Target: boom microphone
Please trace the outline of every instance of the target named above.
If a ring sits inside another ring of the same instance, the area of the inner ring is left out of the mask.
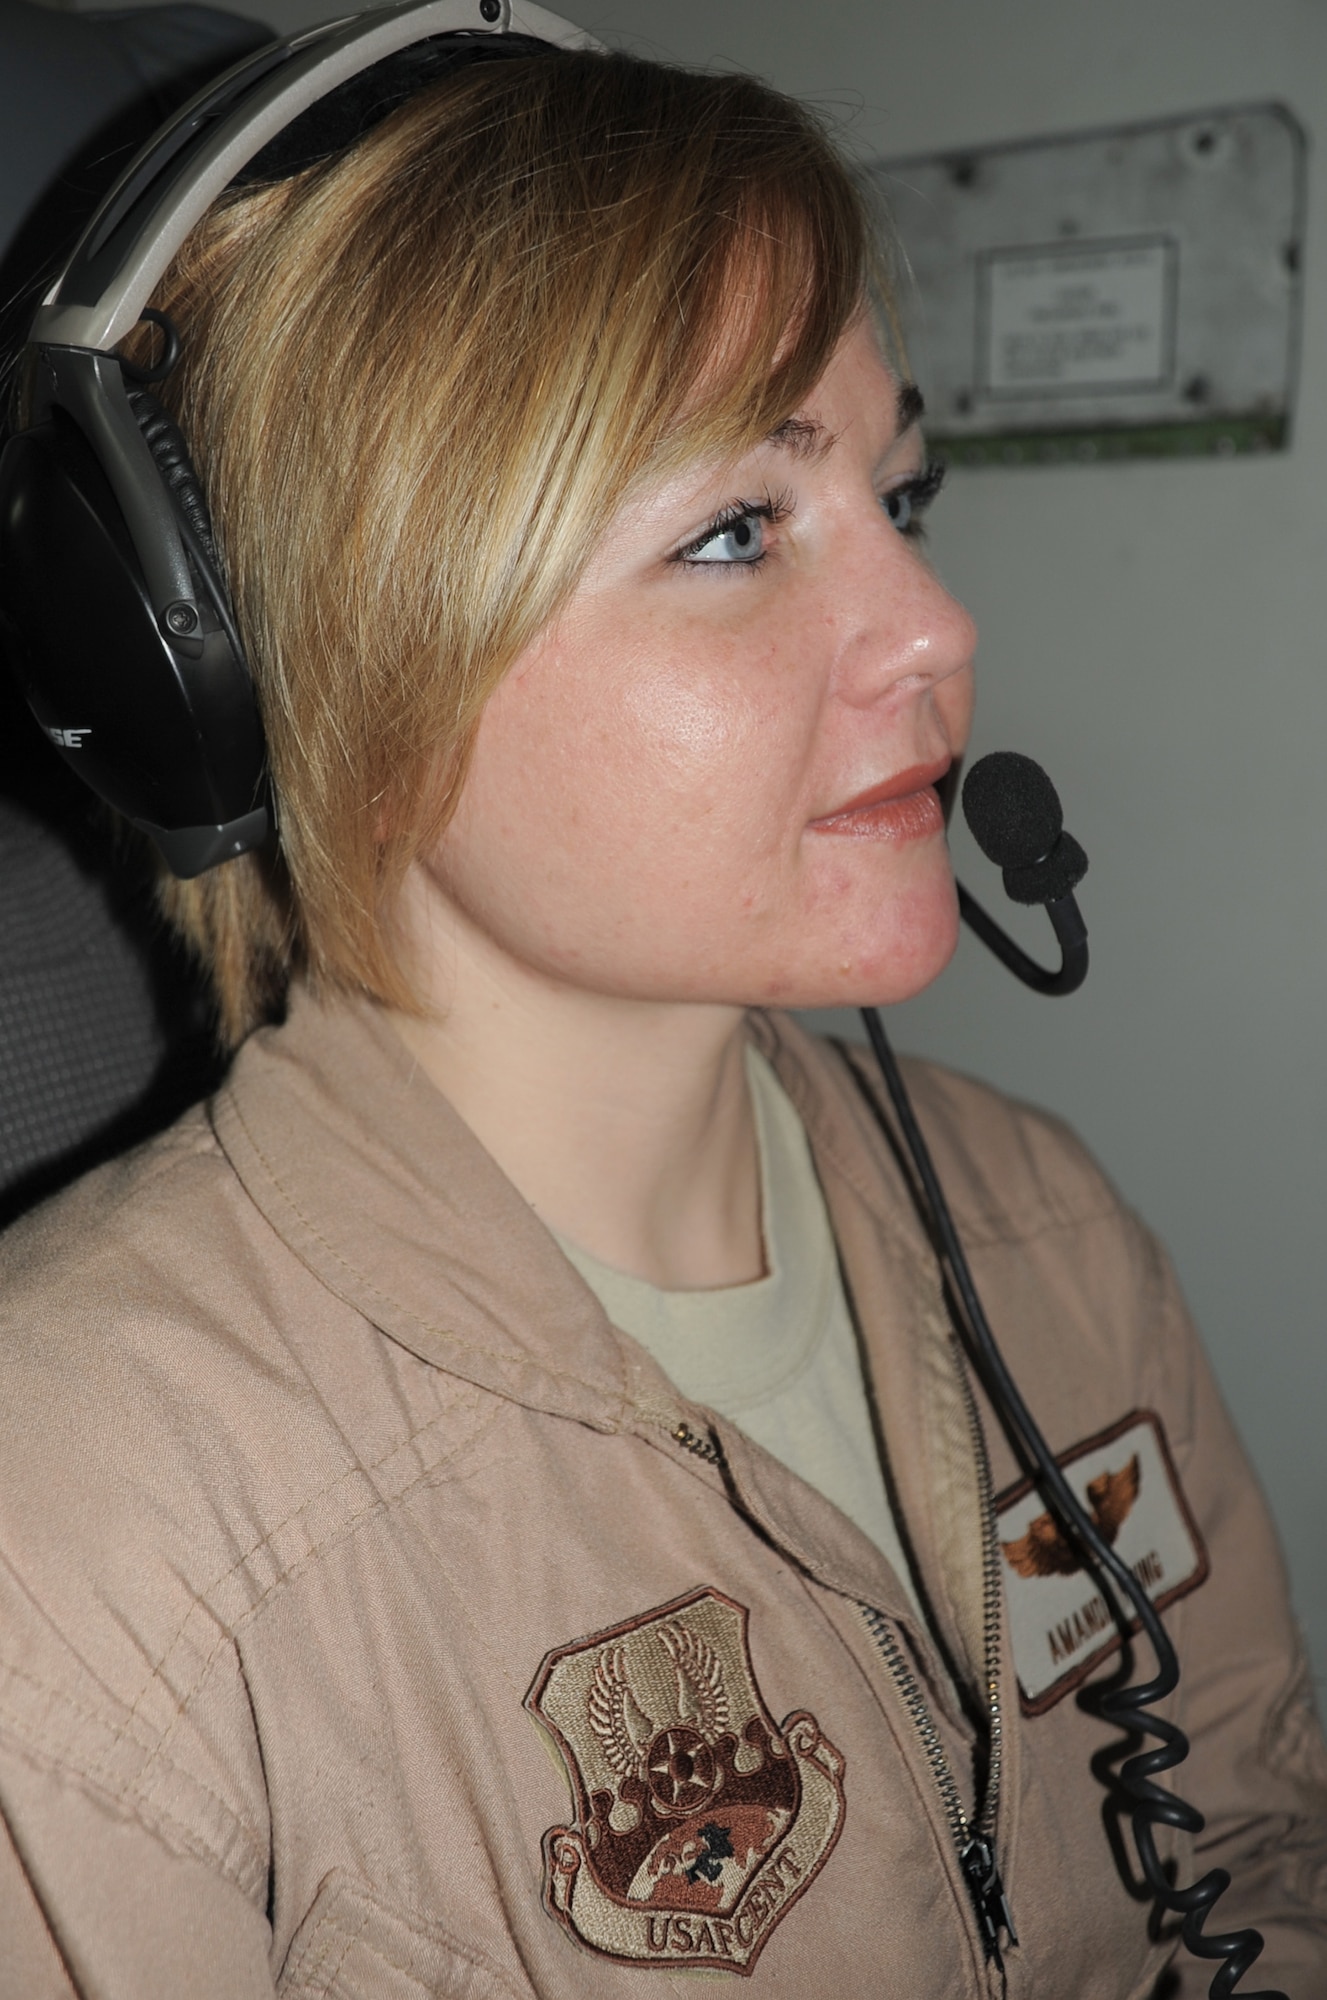
[[[1029,757],[1013,752],[994,752],[981,759],[970,771],[963,786],[962,803],[967,823],[983,853],[1003,870],[1005,890],[1011,899],[1025,904],[1050,903],[1072,893],[1087,871],[1087,858],[1079,844],[1063,830],[1063,814],[1058,794],[1044,770]]]
[[[1016,752],[993,752],[981,759],[969,772],[962,788],[963,813],[982,852],[1001,869],[1004,888],[1010,899],[1028,905],[1044,904],[1061,946],[1062,961],[1059,970],[1050,973],[1026,955],[960,883],[958,889],[960,912],[969,926],[1023,983],[1045,995],[1062,996],[1080,987],[1088,970],[1087,931],[1073,893],[1089,867],[1083,848],[1064,829],[1059,797],[1045,771],[1033,760]]]

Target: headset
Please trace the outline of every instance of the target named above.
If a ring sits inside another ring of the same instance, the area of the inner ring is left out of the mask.
[[[183,437],[151,391],[177,358],[175,329],[163,325],[164,353],[151,369],[135,368],[113,350],[142,319],[162,323],[148,304],[175,251],[218,195],[231,186],[284,177],[344,148],[423,86],[462,62],[601,45],[584,32],[528,0],[402,0],[261,48],[193,99],[142,150],[98,210],[36,315],[23,358],[22,426],[0,457],[0,621],[30,708],[57,751],[101,796],[152,839],[172,873],[187,879],[268,842],[274,829],[258,706],[200,487]]]
[[[225,188],[282,178],[341,151],[425,85],[463,63],[602,46],[593,37],[528,0],[400,0],[261,48],[194,98],[141,151],[97,211],[36,315],[23,356],[22,425],[0,457],[0,620],[31,709],[57,750],[90,786],[152,839],[173,873],[188,879],[275,838],[258,705],[205,504],[183,437],[151,391],[178,358],[178,334],[148,302],[189,231]],[[963,1342],[1015,1452],[1114,1603],[1122,1635],[1142,1626],[1158,1658],[1153,1681],[1099,1697],[1100,1712],[1129,1732],[1157,1736],[1161,1745],[1123,1766],[1143,1873],[1160,1905],[1183,1914],[1185,1943],[1197,1956],[1222,1959],[1211,2000],[1225,2000],[1263,1947],[1256,1930],[1205,1938],[1202,1925],[1230,1878],[1216,1869],[1185,1890],[1173,1887],[1154,1849],[1155,1824],[1200,1831],[1202,1815],[1151,1780],[1188,1754],[1183,1732],[1148,1713],[1178,1682],[1176,1655],[1147,1594],[1074,1495],[1002,1360],[878,1012],[862,1014],[915,1175],[919,1210],[936,1247]],[[962,805],[982,850],[999,865],[1012,900],[1046,907],[1062,950],[1053,972],[1032,961],[960,884],[962,916],[1024,984],[1052,996],[1073,992],[1088,972],[1087,933],[1073,893],[1088,867],[1045,772],[1016,753],[995,753],[967,773]],[[1001,1933],[1016,1939],[989,1844],[976,1841],[965,1867],[988,1957],[999,1964]],[[144,319],[160,327],[164,349],[153,367],[133,366],[114,349]]]

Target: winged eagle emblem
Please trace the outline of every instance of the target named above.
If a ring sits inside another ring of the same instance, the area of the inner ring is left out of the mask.
[[[662,1626],[659,1636],[674,1665],[678,1687],[677,1703],[679,1720],[694,1726],[711,1746],[723,1732],[728,1722],[729,1706],[722,1665],[713,1647],[692,1629],[680,1624]]]
[[[588,1720],[610,1768],[621,1778],[644,1776],[650,1750],[662,1723],[675,1722],[687,1725],[712,1746],[728,1727],[729,1701],[722,1664],[715,1649],[701,1635],[679,1622],[662,1627],[657,1634],[672,1663],[678,1685],[674,1715],[656,1721],[641,1706],[631,1686],[625,1647],[606,1648],[598,1660],[587,1703]]]
[[[1076,1575],[1083,1567],[1082,1561],[1048,1511],[1037,1516],[1020,1538],[1000,1544],[1013,1570],[1026,1579]],[[1087,1485],[1086,1492],[1092,1520],[1105,1541],[1112,1547],[1137,1498],[1142,1480],[1138,1453],[1116,1471],[1105,1471]]]
[[[589,1721],[610,1767],[620,1778],[641,1775],[657,1725],[640,1707],[630,1688],[624,1647],[620,1646],[605,1650],[598,1660],[587,1706]]]

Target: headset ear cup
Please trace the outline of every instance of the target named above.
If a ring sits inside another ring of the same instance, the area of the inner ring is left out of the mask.
[[[222,588],[223,579],[206,500],[182,433],[154,395],[143,387],[128,388],[128,398],[141,432],[177,509],[211,564],[214,582]]]

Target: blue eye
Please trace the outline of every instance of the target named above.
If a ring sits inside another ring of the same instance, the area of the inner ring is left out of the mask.
[[[711,525],[702,540],[689,546],[683,553],[688,562],[706,565],[754,565],[765,556],[765,523],[768,516],[767,510],[752,507],[730,514]]]
[[[760,500],[737,499],[724,508],[694,540],[670,558],[687,566],[750,572],[760,569],[772,551],[767,529],[786,520],[793,513],[793,501],[789,493],[767,494]]]
[[[924,534],[923,516],[943,486],[946,468],[942,462],[932,462],[920,473],[881,495],[881,505],[891,522],[902,535],[915,539]]]
[[[914,516],[914,497],[910,488],[904,487],[888,492],[884,497],[883,504],[892,523],[902,533],[908,533],[912,527]]]

